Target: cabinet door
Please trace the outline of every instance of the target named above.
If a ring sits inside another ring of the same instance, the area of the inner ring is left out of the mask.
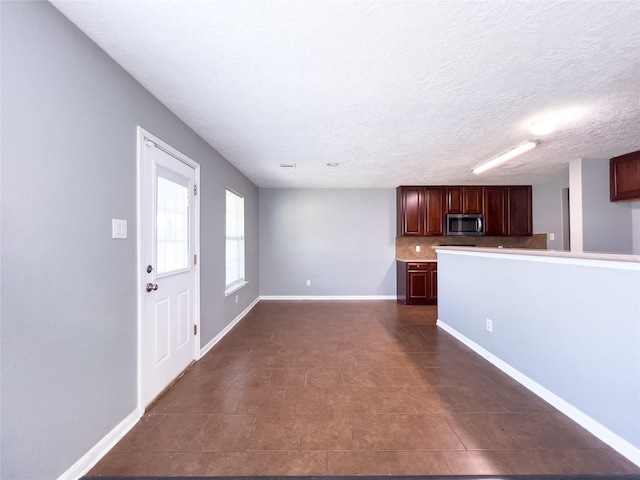
[[[483,187],[463,187],[463,211],[460,213],[469,214],[482,214],[484,210],[483,207]]]
[[[423,303],[429,300],[430,290],[430,271],[412,271],[407,273],[407,303]]]
[[[424,187],[399,187],[397,191],[397,206],[398,236],[423,236],[425,233],[425,204]]]
[[[445,189],[441,187],[426,187],[424,196],[426,206],[424,235],[429,236],[440,236],[444,235],[444,205]]]
[[[640,199],[640,151],[637,151],[610,159],[610,201],[631,200]]]
[[[446,187],[446,214],[463,214],[463,187],[455,187]]]
[[[508,231],[507,224],[508,218],[507,213],[507,205],[508,187],[492,186],[490,187],[484,187],[484,198],[485,230],[485,234],[489,236],[502,236],[507,235]]]
[[[532,236],[532,191],[531,186],[512,186],[508,188],[508,209],[509,213],[508,234],[512,236]]]
[[[434,303],[437,303],[437,264],[434,263],[431,268],[430,273],[429,271],[430,277],[430,289],[429,300]]]

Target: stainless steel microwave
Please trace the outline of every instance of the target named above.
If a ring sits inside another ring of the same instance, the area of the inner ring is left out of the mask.
[[[446,236],[481,236],[485,235],[485,217],[481,214],[446,214]]]

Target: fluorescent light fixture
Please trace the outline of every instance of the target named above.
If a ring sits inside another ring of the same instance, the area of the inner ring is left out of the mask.
[[[538,140],[531,141],[528,141],[517,146],[506,152],[474,169],[473,168],[473,173],[478,174],[482,173],[494,167],[510,160],[536,147],[541,142]]]

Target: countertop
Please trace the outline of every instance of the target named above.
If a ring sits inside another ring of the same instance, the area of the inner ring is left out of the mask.
[[[434,246],[433,249],[447,251],[457,251],[479,253],[485,253],[505,255],[515,255],[534,256],[583,260],[595,260],[625,262],[640,263],[640,255],[635,255],[611,253],[574,252],[566,251],[540,250],[505,248],[464,247],[460,247],[450,246],[446,247],[440,246]]]
[[[406,259],[396,258],[396,261],[399,261],[409,263],[433,263],[437,262],[437,259]],[[437,247],[432,247],[435,248]]]

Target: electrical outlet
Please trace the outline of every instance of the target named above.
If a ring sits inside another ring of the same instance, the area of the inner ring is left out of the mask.
[[[554,233],[549,233],[549,240],[552,241],[556,238],[555,237]]]
[[[415,249],[416,252],[420,252],[421,250],[421,248],[418,244],[415,248]]]
[[[490,332],[492,332],[493,328],[492,320],[487,318],[486,321],[486,330]]]
[[[306,286],[310,286],[311,285],[311,281],[309,280],[306,281]]]
[[[239,297],[237,294],[235,297],[235,303],[238,303],[239,301]]]

